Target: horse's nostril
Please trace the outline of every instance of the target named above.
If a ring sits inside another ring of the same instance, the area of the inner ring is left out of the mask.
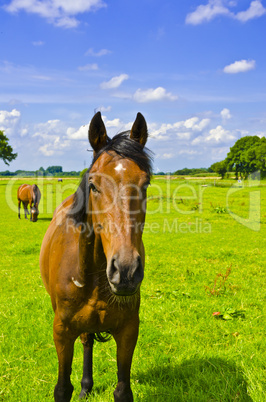
[[[141,258],[139,255],[136,261],[136,266],[132,273],[132,277],[133,277],[135,282],[138,283],[139,283],[143,280],[144,276],[144,272],[142,263]]]
[[[115,258],[113,258],[111,264],[109,272],[109,279],[112,284],[117,285],[120,283],[120,275],[119,268],[117,262]]]

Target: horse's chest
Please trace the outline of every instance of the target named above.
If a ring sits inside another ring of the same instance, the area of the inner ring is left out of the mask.
[[[68,324],[79,331],[77,332],[86,332],[93,333],[105,331],[116,328],[119,323],[119,317],[114,317],[113,313],[103,302],[99,301],[97,302],[89,300],[87,303],[83,304],[80,308],[75,311],[72,310],[72,312],[68,311],[68,315],[67,320],[70,323]]]

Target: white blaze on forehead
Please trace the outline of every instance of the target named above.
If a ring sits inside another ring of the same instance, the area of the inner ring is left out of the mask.
[[[119,163],[115,168],[115,170],[119,172],[119,171],[124,170],[125,172],[126,168],[123,167],[122,163]]]
[[[73,282],[76,286],[81,288],[84,287],[84,283],[83,285],[81,284],[76,280],[75,279],[73,276],[72,279]]]

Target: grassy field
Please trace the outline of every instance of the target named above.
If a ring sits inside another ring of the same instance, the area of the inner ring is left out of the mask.
[[[262,402],[266,400],[265,393],[266,344],[265,335],[266,183],[241,183],[232,189],[233,181],[207,180],[171,180],[155,177],[150,188],[144,240],[146,251],[146,265],[142,293],[140,334],[132,365],[132,388],[135,400],[149,402],[183,401],[194,402],[227,401],[247,401]],[[42,239],[51,219],[54,208],[77,187],[78,179],[65,180],[61,183],[51,179],[38,182],[42,195],[39,219],[36,223],[17,218],[16,191],[22,180],[0,181],[0,220],[1,258],[0,274],[1,286],[0,311],[0,401],[17,402],[52,401],[54,388],[57,378],[57,359],[52,336],[53,313],[49,297],[45,290],[40,277],[38,260]],[[92,402],[108,402],[113,400],[112,394],[116,384],[116,353],[114,341],[104,344],[96,344],[94,355],[94,390],[88,400]],[[82,345],[77,339],[73,364],[72,381],[75,388],[72,400],[78,400],[82,370]]]

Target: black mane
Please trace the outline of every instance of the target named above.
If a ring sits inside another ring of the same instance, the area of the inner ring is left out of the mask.
[[[94,157],[90,166],[84,175],[74,196],[74,202],[68,214],[74,221],[75,224],[77,225],[85,221],[86,215],[86,210],[89,191],[87,180],[87,175],[98,158],[105,152],[113,151],[122,158],[129,159],[133,161],[150,176],[152,175],[152,157],[153,153],[147,148],[143,148],[140,144],[129,137],[130,131],[126,131],[116,135],[112,139],[108,138],[108,142]]]
[[[38,195],[38,190],[39,190],[37,185],[35,183],[32,187],[33,191],[33,202],[35,209],[36,207],[36,203],[39,202]]]

